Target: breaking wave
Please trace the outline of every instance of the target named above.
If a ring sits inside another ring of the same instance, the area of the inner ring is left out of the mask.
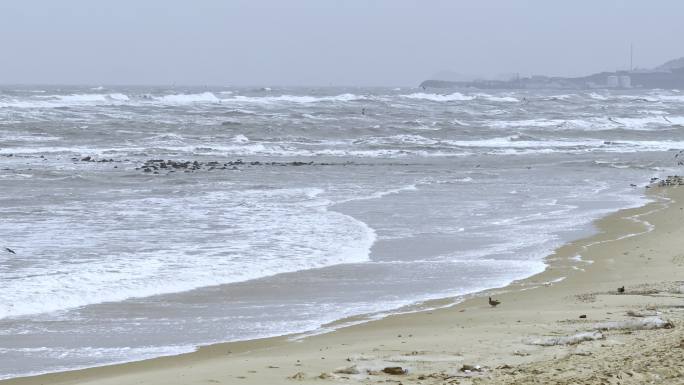
[[[215,96],[212,92],[202,92],[204,93],[190,94],[177,94],[167,95],[155,98],[156,101],[167,104],[183,104],[206,103],[220,103],[220,99]]]
[[[344,214],[327,210],[331,202],[318,197],[322,189],[297,189],[255,190],[224,192],[212,192],[183,199],[146,198],[113,202],[98,209],[64,206],[54,207],[51,221],[34,221],[32,226],[20,226],[16,223],[0,225],[3,235],[15,239],[23,239],[27,244],[22,251],[41,261],[39,266],[20,268],[2,274],[0,286],[0,317],[42,313],[78,307],[90,304],[192,290],[201,287],[249,280],[276,274],[368,260],[371,246],[375,241],[375,232],[364,223]],[[201,218],[209,212],[222,223],[241,224],[237,227],[229,226],[209,237],[192,227],[176,227],[176,223],[186,223],[191,218]],[[96,261],[81,253],[79,245],[90,244],[100,256]],[[158,234],[175,233],[173,239],[167,238],[162,247],[157,240]],[[132,224],[148,221],[150,230],[142,230]],[[54,254],[70,256],[62,260],[53,258]],[[263,242],[263,234],[268,234],[270,242]],[[65,229],[64,222],[74,220]],[[181,273],[183,280],[176,279]]]
[[[438,102],[459,101],[469,101],[475,99],[475,96],[469,96],[456,92],[451,94],[445,94],[423,93],[416,93],[405,95],[401,95],[401,97],[409,99],[413,99],[426,100]]]

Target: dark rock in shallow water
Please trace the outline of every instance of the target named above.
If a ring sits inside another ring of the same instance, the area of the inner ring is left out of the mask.
[[[293,161],[283,162],[273,161],[269,162],[253,161],[247,162],[242,159],[239,159],[223,163],[218,161],[210,161],[204,162],[197,160],[187,161],[155,159],[150,159],[134,169],[148,172],[152,172],[158,170],[165,170],[169,173],[169,169],[182,170],[188,172],[203,171],[226,170],[240,170],[239,166],[273,166],[286,167],[290,166],[294,167],[311,166],[337,166],[360,165],[362,164],[349,161],[342,163],[317,163],[313,161]],[[107,162],[107,160],[102,160],[98,162]]]
[[[403,375],[407,373],[407,370],[402,368],[403,367],[386,367],[381,371],[387,374],[396,375]]]
[[[464,364],[460,369],[460,371],[465,372],[478,372],[482,371],[482,369],[479,365],[473,366],[475,365]]]

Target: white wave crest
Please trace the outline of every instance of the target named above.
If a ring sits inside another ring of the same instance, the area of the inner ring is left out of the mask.
[[[241,134],[234,136],[232,139],[233,142],[238,143],[248,143],[251,141],[244,135]]]
[[[223,100],[227,102],[256,103],[254,104],[263,103],[276,103],[280,102],[289,103],[298,103],[303,104],[325,102],[347,102],[368,99],[364,96],[347,93],[334,96],[321,96],[299,95],[262,96],[257,97],[255,96],[248,96],[236,95],[235,97],[228,99]]]
[[[179,105],[183,104],[206,103],[220,103],[221,100],[215,96],[212,92],[202,92],[204,93],[188,94],[175,94],[167,95],[155,98],[158,101],[167,104],[172,104]]]
[[[427,100],[439,102],[452,101],[467,101],[475,99],[475,96],[469,96],[456,92],[451,94],[445,94],[423,93],[416,93],[405,95],[400,95],[401,97],[411,99]]]
[[[608,100],[608,97],[605,96],[594,92],[592,92],[588,94],[589,97],[596,100],[602,100],[600,101]]]
[[[382,191],[378,191],[366,196],[355,197],[335,202],[337,204],[345,203],[355,201],[378,199],[382,198],[388,195],[398,194],[402,192],[409,191],[417,191],[418,189],[414,183],[409,185],[403,186],[398,188]]]
[[[672,128],[676,126],[684,125],[684,116],[675,116],[655,115],[650,116],[632,117],[595,117],[583,119],[570,119],[566,120],[558,119],[538,119],[508,120],[493,120],[486,123],[493,128],[553,128],[556,130],[611,130],[617,129],[641,131],[659,130]]]
[[[477,99],[481,99],[494,102],[519,102],[520,100],[514,97],[508,96],[497,96],[486,94],[476,94]]]

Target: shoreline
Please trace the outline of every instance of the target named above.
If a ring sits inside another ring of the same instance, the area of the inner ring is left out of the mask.
[[[112,365],[3,380],[1,384],[75,384],[180,383],[243,383],[247,384],[284,383],[290,377],[302,383],[327,381],[370,382],[393,379],[408,383],[442,383],[447,377],[472,382],[494,380],[509,367],[522,367],[556,359],[568,346],[542,347],[522,342],[526,338],[534,338],[532,331],[538,329],[537,335],[558,334],[553,330],[557,323],[577,328],[563,307],[578,308],[587,313],[586,322],[609,321],[615,312],[593,308],[594,302],[572,301],[573,296],[612,296],[611,300],[629,297],[610,294],[621,281],[628,287],[675,280],[684,262],[676,270],[664,263],[658,264],[658,271],[668,276],[637,281],[640,271],[638,263],[616,266],[616,256],[633,259],[628,251],[610,257],[606,245],[633,248],[652,241],[644,238],[666,238],[667,229],[682,232],[682,227],[671,217],[684,215],[680,210],[670,210],[674,205],[684,203],[684,191],[673,188],[659,188],[649,194],[656,200],[639,207],[620,210],[594,221],[597,232],[590,236],[565,244],[543,259],[547,265],[543,272],[502,287],[465,295],[462,301],[455,303],[456,297],[431,300],[409,306],[419,308],[428,305],[429,309],[395,313],[375,320],[366,315],[339,320],[323,326],[316,331],[261,339],[222,343],[199,347],[195,352]],[[409,369],[408,375],[394,376],[380,372],[383,366],[400,366]],[[486,295],[494,295],[503,302],[499,307],[491,308],[486,303]],[[460,372],[464,364],[487,369]],[[557,300],[551,304],[544,301],[547,295]],[[571,348],[585,347],[595,343],[591,341]],[[607,274],[609,279],[592,279]],[[523,309],[509,309],[511,303]],[[673,247],[681,245],[675,238]],[[348,368],[340,374],[338,368]]]

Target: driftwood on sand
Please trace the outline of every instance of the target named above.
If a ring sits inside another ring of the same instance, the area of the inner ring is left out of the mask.
[[[643,318],[623,320],[624,321],[605,322],[596,324],[595,327],[600,330],[648,330],[665,328],[664,329],[674,328],[674,324],[670,321],[659,317],[643,317]]]
[[[547,346],[566,345],[573,345],[581,343],[586,341],[590,341],[604,339],[605,337],[601,332],[597,331],[590,332],[583,332],[572,335],[566,336],[560,336],[540,337],[531,339],[527,341],[528,344],[533,345]]]

